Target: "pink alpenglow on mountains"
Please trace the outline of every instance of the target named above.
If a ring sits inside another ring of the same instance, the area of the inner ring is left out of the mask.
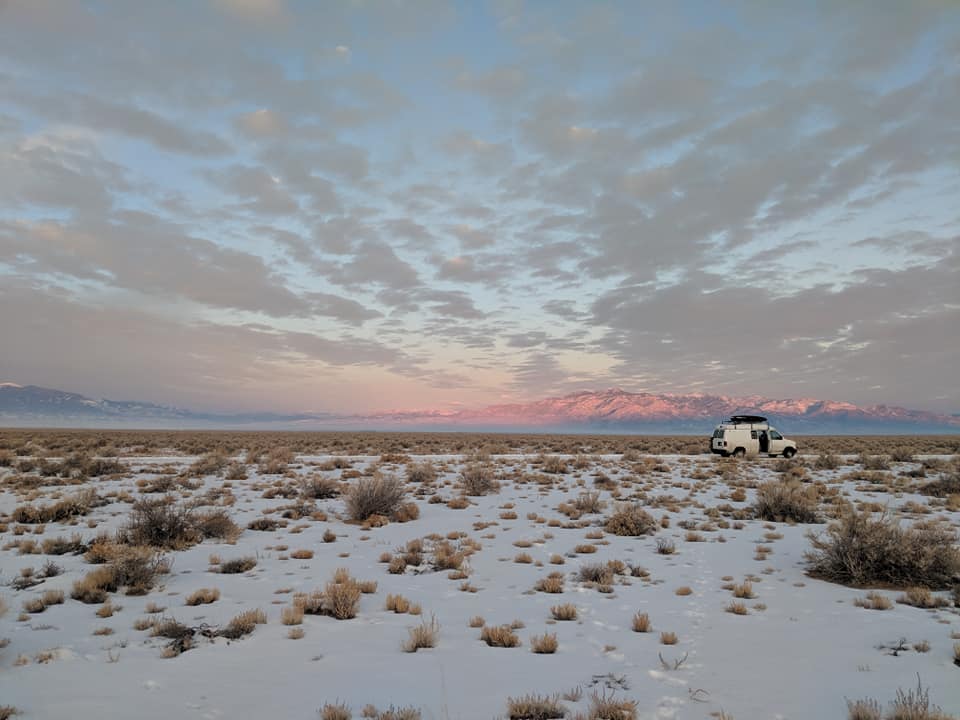
[[[531,402],[493,405],[480,409],[448,412],[436,411],[397,411],[374,414],[367,419],[404,423],[456,425],[461,426],[490,425],[544,427],[575,425],[628,426],[632,424],[647,424],[694,421],[706,424],[736,412],[747,411],[802,422],[806,425],[814,422],[858,421],[868,423],[894,422],[960,428],[960,417],[882,405],[863,407],[844,402],[805,398],[795,399],[770,399],[759,396],[733,397],[723,395],[635,393],[616,388],[601,391],[586,391]]]

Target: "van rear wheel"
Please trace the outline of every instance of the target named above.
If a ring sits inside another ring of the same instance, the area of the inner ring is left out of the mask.
[[[783,456],[788,459],[792,458],[796,453],[796,449],[787,447],[783,452]]]
[[[736,448],[733,453],[732,453],[734,457],[739,458],[743,458],[745,455],[745,449],[741,447],[742,448]]]

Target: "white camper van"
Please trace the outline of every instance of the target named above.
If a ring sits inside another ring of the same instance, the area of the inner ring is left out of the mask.
[[[797,451],[796,443],[784,437],[774,428],[769,425],[766,417],[747,415],[735,415],[715,428],[711,441],[711,452],[725,457],[731,455],[736,457],[753,456],[764,454],[771,456],[782,455],[787,458],[793,457]]]

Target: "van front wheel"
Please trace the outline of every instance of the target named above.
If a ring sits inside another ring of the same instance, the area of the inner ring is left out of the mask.
[[[784,450],[783,455],[784,457],[788,459],[793,457],[796,453],[796,449],[794,448],[789,448],[789,447]]]
[[[743,458],[745,455],[745,449],[741,447],[734,450],[733,455],[736,458]]]

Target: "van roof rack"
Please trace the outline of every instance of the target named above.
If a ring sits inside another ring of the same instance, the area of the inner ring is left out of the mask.
[[[766,417],[751,415],[734,415],[730,417],[730,422],[735,423],[759,423],[768,422]]]

